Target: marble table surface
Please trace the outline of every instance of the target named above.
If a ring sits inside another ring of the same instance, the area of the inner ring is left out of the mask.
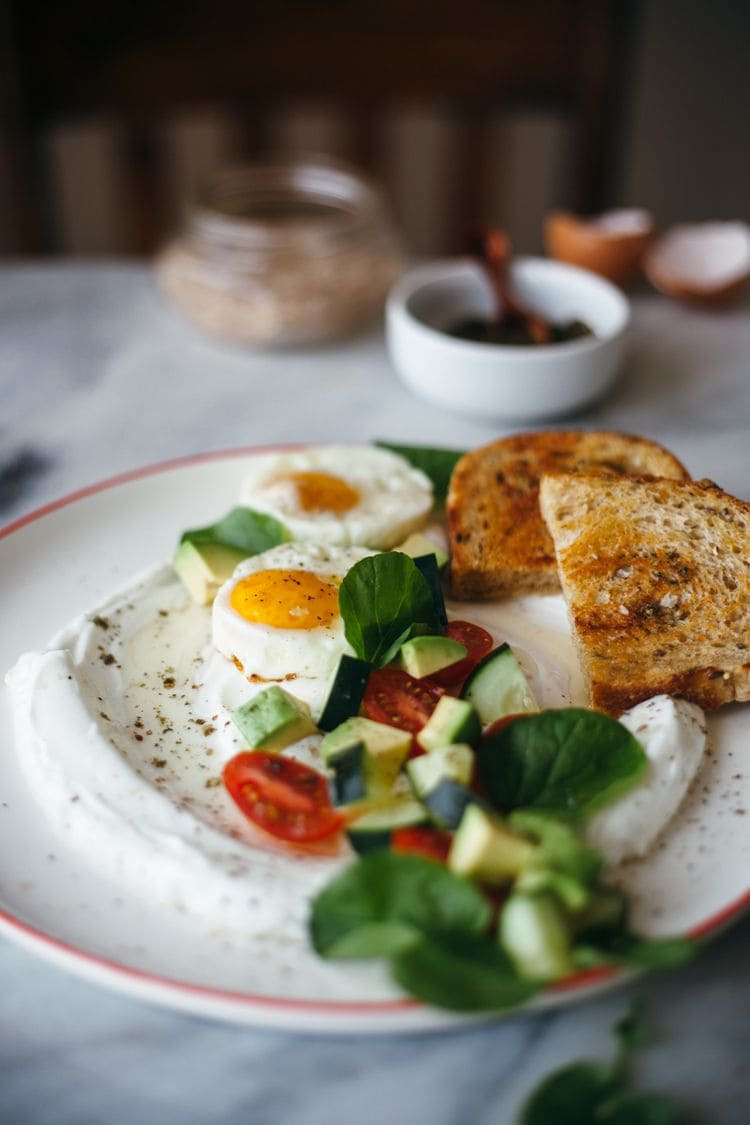
[[[713,941],[690,967],[646,978],[565,1008],[437,1033],[352,1037],[238,1027],[152,1005],[80,979],[3,937],[0,950],[0,1121],[40,1125],[152,1122],[162,1125],[322,1125],[354,1119],[359,1125],[429,1122],[433,1125],[512,1125],[529,1090],[549,1071],[577,1058],[610,1058],[613,1026],[634,1000],[643,1002],[654,1040],[634,1064],[638,1085],[676,1095],[691,1122],[742,1125],[750,1120],[750,918],[742,919]],[[389,440],[466,449],[511,431],[501,424],[461,418],[411,397],[390,368],[380,328],[335,348],[255,354],[211,341],[186,324],[160,297],[148,266],[116,263],[10,264],[0,270],[0,524],[11,522],[60,496],[122,471],[193,453],[300,440]],[[624,429],[658,439],[673,450],[696,477],[709,476],[731,492],[750,499],[750,308],[746,302],[724,312],[688,310],[645,292],[634,297],[632,344],[621,379],[606,400],[572,418],[575,425]]]

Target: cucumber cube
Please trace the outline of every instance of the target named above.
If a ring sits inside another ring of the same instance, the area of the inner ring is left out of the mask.
[[[468,744],[454,744],[437,748],[426,754],[412,758],[406,764],[406,773],[417,796],[421,797],[433,790],[440,782],[446,778],[465,786],[470,784],[474,768],[475,756],[473,749]]]
[[[349,718],[357,715],[373,665],[369,662],[344,653],[341,657],[329,693],[318,722],[319,729],[330,732]]]
[[[323,759],[327,764],[332,756],[344,749],[358,742],[363,743],[367,756],[374,762],[374,768],[385,785],[390,785],[394,780],[410,752],[412,740],[410,733],[360,716],[354,716],[338,726],[324,737],[320,747]]]
[[[534,895],[515,893],[510,896],[501,911],[498,931],[500,943],[515,965],[520,976],[544,982],[556,980],[568,975],[574,971],[571,953],[571,933],[562,908],[552,895]]]
[[[508,644],[503,644],[488,654],[474,669],[466,681],[462,690],[462,698],[471,702],[476,709],[483,725],[487,725],[505,716],[518,713],[537,712],[539,707],[516,655]]]

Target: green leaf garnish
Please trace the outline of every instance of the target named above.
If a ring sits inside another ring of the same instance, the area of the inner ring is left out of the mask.
[[[263,552],[288,540],[289,536],[283,525],[272,516],[244,507],[234,507],[224,517],[212,525],[186,531],[182,534],[180,542],[189,541],[193,543],[215,543],[234,548],[249,556]]]
[[[530,999],[539,989],[538,984],[518,977],[510,960],[497,943],[476,935],[452,935],[441,938],[423,938],[404,947],[391,959],[391,971],[396,982],[412,995],[427,1003],[454,1011],[499,1011],[514,1007]]]
[[[403,553],[392,551],[366,557],[355,564],[346,574],[339,589],[339,605],[347,640],[359,658],[380,667],[393,658],[403,642],[417,631],[442,632],[430,586],[413,560]]]
[[[683,1118],[676,1104],[670,1099],[658,1093],[635,1091],[627,1088],[627,1063],[632,1052],[646,1043],[647,1037],[640,1017],[632,1010],[615,1028],[619,1046],[611,1064],[591,1061],[577,1061],[550,1074],[529,1097],[522,1110],[518,1125],[601,1125],[605,1122],[609,1125],[677,1125]]]
[[[548,710],[516,719],[484,740],[479,750],[479,766],[483,782],[491,799],[501,808],[529,807],[552,810],[575,816],[585,816],[613,800],[632,786],[646,769],[647,759],[644,751],[632,734],[618,721],[603,714],[578,708]]]
[[[378,440],[374,444],[379,447],[397,453],[423,472],[429,477],[433,485],[435,503],[439,505],[444,503],[453,470],[457,462],[463,455],[463,451],[417,446],[401,445]]]
[[[313,902],[310,924],[311,941],[317,953],[332,958],[391,956],[418,942],[423,936],[455,933],[474,934],[482,932],[489,922],[490,908],[482,893],[468,881],[429,860],[380,850],[368,854],[337,877],[320,892]]]
[[[581,941],[574,949],[575,964],[582,969],[605,964],[624,965],[635,969],[662,970],[680,967],[694,959],[702,949],[701,941],[679,936],[670,936],[659,938],[647,938],[634,935],[623,928],[602,931],[590,931],[584,934]]]

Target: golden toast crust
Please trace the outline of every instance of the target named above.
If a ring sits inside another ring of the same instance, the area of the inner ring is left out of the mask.
[[[506,437],[466,454],[455,466],[446,501],[446,519],[451,550],[450,585],[453,597],[466,600],[484,600],[525,593],[543,593],[559,591],[553,544],[539,513],[538,484],[543,473],[557,471],[595,471],[618,477],[626,473],[681,478],[689,476],[682,464],[663,447],[647,439],[612,431],[561,430],[532,432]]]
[[[606,478],[601,475],[558,473],[543,476],[539,495],[541,512],[554,541],[560,578],[574,637],[589,686],[591,706],[615,714],[661,692],[688,699],[709,710],[733,700],[750,700],[750,505],[724,492],[713,483],[639,478]]]

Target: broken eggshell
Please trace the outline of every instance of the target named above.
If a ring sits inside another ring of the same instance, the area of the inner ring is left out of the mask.
[[[720,303],[730,300],[743,286],[750,276],[750,227],[744,222],[708,222],[675,226],[669,230],[655,242],[645,256],[643,266],[645,274],[652,285],[666,295],[682,300],[699,303]]]
[[[554,211],[546,217],[544,232],[545,248],[550,257],[590,270],[623,287],[633,281],[638,274],[643,256],[652,238],[654,229],[653,217],[647,210],[632,208],[613,210],[591,217],[580,216],[564,211]]]

